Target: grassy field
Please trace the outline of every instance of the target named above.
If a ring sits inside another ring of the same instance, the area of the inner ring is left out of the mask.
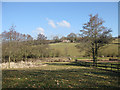
[[[2,72],[3,76],[1,77],[3,78],[2,83],[3,88],[102,88],[111,88],[118,87],[118,74],[116,73],[111,72],[102,70],[99,70],[91,67],[79,66],[75,63],[71,62],[52,62],[50,63],[46,62],[42,62],[47,64],[47,66],[40,67],[38,68],[20,69],[9,69],[5,70],[5,68]]]
[[[81,51],[74,46],[78,44],[79,43],[56,43],[54,44],[49,44],[51,48],[59,51],[61,56],[66,56],[67,55],[71,57],[81,57],[85,55],[85,51],[83,51],[85,50]],[[105,45],[104,48],[103,46],[99,52],[100,55],[104,55],[105,57],[110,56],[115,56],[115,58],[117,54],[118,56],[118,44],[107,44],[109,45]]]
[[[111,44],[107,45],[101,48],[103,49],[100,50],[101,54],[102,54],[106,56],[109,55],[109,56],[113,55],[114,56],[118,55],[118,44]]]
[[[59,51],[62,56],[66,56],[67,55],[73,57],[78,57],[83,56],[85,52],[84,51],[80,52],[79,51],[79,50],[74,46],[78,44],[76,43],[57,43],[53,44],[49,44],[51,48]]]

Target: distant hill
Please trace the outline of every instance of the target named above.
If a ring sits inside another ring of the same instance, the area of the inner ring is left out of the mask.
[[[85,51],[83,51],[85,50],[81,51],[74,46],[78,44],[79,43],[55,43],[53,44],[49,44],[52,49],[59,51],[61,57],[62,56],[67,56],[65,55],[72,57],[80,57],[85,55]],[[118,56],[118,39],[116,39],[111,42],[113,43],[103,46],[99,51],[99,55],[104,55],[105,57],[110,56]]]

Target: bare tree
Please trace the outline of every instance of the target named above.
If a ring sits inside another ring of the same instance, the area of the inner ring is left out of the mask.
[[[106,44],[107,43],[109,43],[109,40],[111,36],[110,31],[111,33],[111,29],[106,29],[108,28],[103,26],[104,21],[102,19],[98,18],[98,14],[97,14],[94,16],[90,15],[90,19],[89,22],[85,23],[83,27],[83,30],[80,30],[82,37],[86,38],[84,40],[88,43],[85,45],[89,47],[89,51],[92,52],[93,59],[93,63],[95,66],[95,62],[97,64],[98,49],[102,46]]]
[[[55,43],[60,42],[60,40],[58,36],[54,36],[53,39],[55,42]]]
[[[66,37],[72,42],[74,42],[76,39],[77,35],[75,33],[71,33]]]
[[[48,38],[46,36],[42,34],[38,34],[37,40],[46,40]]]

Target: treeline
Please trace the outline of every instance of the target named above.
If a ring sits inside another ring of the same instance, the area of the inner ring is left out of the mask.
[[[46,36],[42,34],[38,34],[37,39],[33,39],[33,37],[31,35],[27,34],[28,35],[20,33],[15,30],[15,26],[11,26],[9,30],[10,31],[6,31],[2,32],[1,37],[2,35],[2,62],[9,62],[13,61],[15,62],[23,60],[24,61],[29,60],[31,58],[38,59],[36,58],[52,57],[57,57],[61,56],[61,55],[60,51],[56,49],[50,48],[49,44],[52,43],[64,42],[62,41],[64,40],[69,40],[69,42],[78,42],[80,39],[81,38],[76,35],[77,34],[71,33],[66,37],[59,38],[58,36],[53,37],[53,39],[52,40],[48,40]]]
[[[79,35],[80,34],[71,33],[69,34],[65,37],[66,36],[62,36],[61,38],[57,36],[54,36],[52,40],[51,39],[50,43],[54,43],[65,42],[77,43],[81,42],[84,38]]]
[[[52,40],[48,40],[48,43],[53,43],[66,42],[74,43],[78,43],[83,42],[81,43],[86,42],[89,40],[87,36],[83,36],[79,34],[71,33],[69,34],[65,37],[66,36],[62,36],[61,38],[57,36],[54,36]],[[110,39],[108,38],[106,38],[110,40],[110,41],[115,40],[119,38],[120,38],[120,34],[118,37],[112,37],[112,35]],[[107,41],[105,38],[104,42],[106,40]],[[104,39],[103,37],[102,41]]]
[[[57,57],[59,56],[59,52],[57,50],[51,49],[50,50],[48,43],[49,45],[49,40],[47,40],[47,36],[46,38],[43,34],[39,34],[36,40],[33,39],[32,36],[27,34],[27,35],[19,33],[15,31],[15,26],[10,26],[12,27],[8,30],[10,31],[6,31],[2,32],[1,37],[2,35],[2,62],[6,62],[10,61],[9,62],[13,61],[15,62],[23,60],[23,61],[27,60],[31,58],[35,58],[35,59],[39,58],[50,57]]]

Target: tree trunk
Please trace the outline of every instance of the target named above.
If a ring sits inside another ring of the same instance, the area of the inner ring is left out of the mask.
[[[93,66],[95,66],[95,52],[94,43],[92,43],[92,49],[93,61]]]
[[[95,55],[94,48],[92,48],[93,58],[93,66],[95,66]]]
[[[43,58],[43,52],[42,54],[42,60]]]
[[[10,61],[10,55],[9,57],[9,64],[8,68],[10,68],[10,63],[11,59]]]
[[[27,61],[27,51],[25,54],[25,61]]]
[[[95,43],[95,61],[97,67],[97,62],[98,50],[97,43]]]
[[[14,61],[15,63],[15,59],[14,57]]]

